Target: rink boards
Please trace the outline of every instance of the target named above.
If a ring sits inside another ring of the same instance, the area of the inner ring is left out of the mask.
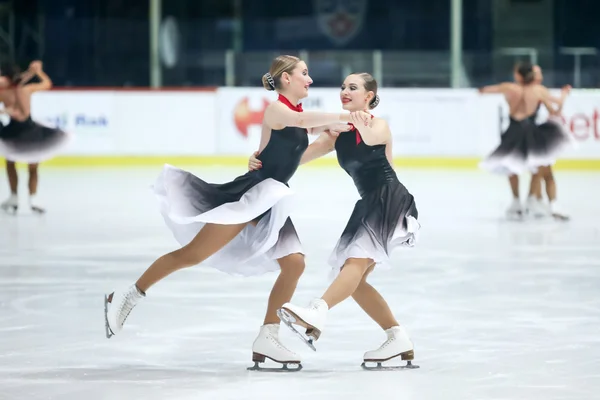
[[[48,164],[69,166],[88,165],[144,165],[165,163],[210,165],[217,164],[229,165],[246,163],[248,155],[257,149],[260,138],[260,125],[265,107],[277,96],[260,88],[218,88],[213,89],[171,90],[55,90],[35,94],[32,103],[33,119],[51,126],[58,126],[74,134],[75,139],[63,155]],[[398,166],[453,168],[476,168],[479,160],[491,152],[499,142],[501,133],[508,123],[507,106],[500,95],[481,95],[474,89],[398,89],[384,88],[379,91],[381,102],[372,113],[389,121],[394,137],[393,151]],[[556,167],[574,169],[600,169],[600,91],[574,90],[565,105],[563,114],[567,128],[577,140],[577,147],[565,153]],[[339,88],[312,88],[308,98],[303,100],[304,109],[340,112]],[[332,165],[336,162],[333,154],[316,165]],[[548,114],[542,109],[538,120],[543,121]]]

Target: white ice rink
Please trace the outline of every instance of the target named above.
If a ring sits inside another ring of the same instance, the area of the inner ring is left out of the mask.
[[[189,399],[226,400],[310,399],[469,400],[594,400],[600,397],[600,173],[557,172],[558,191],[562,206],[573,217],[570,222],[541,221],[509,222],[502,218],[510,197],[507,181],[478,171],[434,171],[398,170],[399,177],[416,197],[422,229],[417,247],[393,253],[394,270],[375,272],[370,281],[384,295],[414,340],[418,370],[371,372],[360,369],[363,353],[380,345],[386,336],[350,299],[330,312],[328,328],[317,343],[316,354],[282,326],[283,341],[303,356],[304,370],[298,373],[278,374],[245,371],[251,364],[251,346],[264,316],[266,300],[276,274],[243,279],[198,266],[175,274],[151,289],[146,300],[132,312],[121,335],[105,339],[102,294],[132,283],[155,258],[178,246],[163,223],[149,188],[160,168],[71,170],[42,168],[40,194],[49,211],[44,217],[0,215],[0,399],[118,400]],[[293,301],[304,305],[327,287],[327,259],[358,197],[350,178],[340,169],[301,168],[290,184],[298,195],[298,210],[293,217],[307,253],[307,268]],[[194,168],[189,169],[209,181],[225,181],[244,171],[239,168]],[[2,177],[0,198],[7,194]],[[24,190],[26,175],[23,170],[21,186]],[[523,175],[523,191],[529,179]]]

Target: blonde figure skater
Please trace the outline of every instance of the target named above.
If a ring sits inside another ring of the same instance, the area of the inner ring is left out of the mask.
[[[336,279],[321,297],[313,300],[306,309],[289,303],[284,304],[280,311],[280,318],[314,350],[313,340],[317,340],[325,328],[328,311],[351,295],[360,306],[382,329],[387,337],[381,347],[364,353],[363,368],[372,369],[366,363],[377,363],[376,369],[384,369],[383,362],[399,357],[409,363],[399,368],[416,367],[410,363],[414,358],[414,346],[406,331],[395,318],[387,303],[377,290],[367,282],[367,278],[376,266],[390,268],[389,254],[398,246],[413,246],[420,225],[417,221],[418,213],[414,197],[399,180],[393,168],[391,132],[385,120],[373,117],[373,127],[363,125],[359,117],[362,110],[373,109],[378,105],[377,83],[369,73],[350,74],[343,82],[340,95],[343,109],[352,112],[353,119],[350,131],[331,129],[310,145],[301,159],[301,163],[306,163],[335,150],[340,165],[352,178],[361,197],[357,203],[340,238],[331,255],[329,261]],[[308,338],[299,333],[291,324],[297,324],[307,329]],[[249,164],[250,169],[261,168],[261,162],[253,157]]]
[[[260,147],[263,170],[246,173],[230,182],[219,184],[208,183],[188,172],[166,165],[153,187],[159,200],[161,213],[168,227],[182,247],[157,259],[129,288],[105,296],[106,336],[110,337],[120,332],[131,310],[144,298],[151,287],[175,271],[202,263],[227,273],[251,276],[279,270],[279,275],[271,291],[263,324],[252,348],[255,370],[267,358],[282,364],[287,371],[287,364],[294,364],[301,368],[301,358],[282,344],[278,335],[280,322],[276,310],[290,300],[304,268],[304,258],[301,244],[290,217],[289,197],[291,193],[287,183],[295,172],[308,145],[307,133],[320,133],[331,124],[350,121],[351,115],[347,113],[304,112],[299,101],[307,96],[312,81],[305,63],[294,56],[279,56],[274,60],[268,73],[263,76],[263,85],[267,90],[279,92],[278,100],[270,104],[265,111]],[[352,116],[368,123],[368,113]]]

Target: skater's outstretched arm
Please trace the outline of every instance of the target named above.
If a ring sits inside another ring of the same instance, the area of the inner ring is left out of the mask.
[[[503,83],[492,85],[485,86],[478,89],[479,93],[484,94],[505,94],[510,88],[514,86],[514,83],[507,82],[503,82]]]
[[[537,89],[537,92],[540,98],[540,101],[543,103],[550,115],[554,115],[558,113],[562,108],[562,104],[557,104],[553,101],[552,97],[546,87],[539,85]]]
[[[43,66],[41,61],[33,61],[30,65],[28,70],[30,74],[34,74],[27,80],[23,79],[21,84],[26,91],[30,94],[38,91],[42,91],[51,89],[53,85],[52,81],[49,77],[43,70]],[[34,83],[26,84],[33,76],[37,76],[41,81],[38,83]]]
[[[323,133],[328,130],[330,125],[323,125],[318,127],[308,128],[307,130],[309,135],[319,135]]]
[[[561,89],[561,97],[553,96],[545,86],[541,86],[541,91],[544,97],[551,103],[556,107],[556,109],[548,110],[550,113],[560,114],[564,105],[565,100],[569,96],[571,89],[571,85],[566,85]]]
[[[313,112],[309,111],[303,112],[297,112],[292,110],[287,106],[279,102],[274,102],[269,105],[265,111],[264,118],[265,123],[273,129],[282,129],[285,127],[291,127],[310,128],[343,122],[350,122],[350,114],[346,113],[335,113]]]

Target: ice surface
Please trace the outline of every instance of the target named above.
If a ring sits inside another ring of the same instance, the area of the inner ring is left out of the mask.
[[[540,221],[508,222],[502,217],[511,197],[506,180],[477,171],[398,171],[399,177],[416,197],[422,229],[416,248],[395,251],[393,270],[375,272],[369,281],[383,294],[415,342],[417,371],[367,372],[360,369],[363,352],[378,347],[386,336],[350,299],[331,311],[327,328],[313,352],[282,326],[283,341],[304,356],[304,371],[290,374],[269,374],[245,371],[251,364],[251,346],[264,316],[268,293],[276,274],[247,278],[234,277],[200,266],[173,274],[150,291],[146,300],[130,315],[123,333],[108,340],[104,336],[103,294],[133,282],[154,259],[177,246],[158,213],[150,187],[160,168],[139,169],[78,170],[42,168],[40,196],[49,210],[45,217],[0,215],[0,399],[58,399],[62,400],[131,399],[375,399],[453,400],[548,399],[593,400],[600,388],[600,177],[599,173],[557,173],[558,192],[562,207],[572,215],[571,222]],[[326,261],[358,197],[350,180],[341,169],[302,168],[290,184],[297,192],[298,205],[294,220],[307,252],[307,268],[293,301],[302,304],[321,294],[328,283]],[[189,169],[209,181],[224,181],[238,175],[240,168],[194,168]]]

